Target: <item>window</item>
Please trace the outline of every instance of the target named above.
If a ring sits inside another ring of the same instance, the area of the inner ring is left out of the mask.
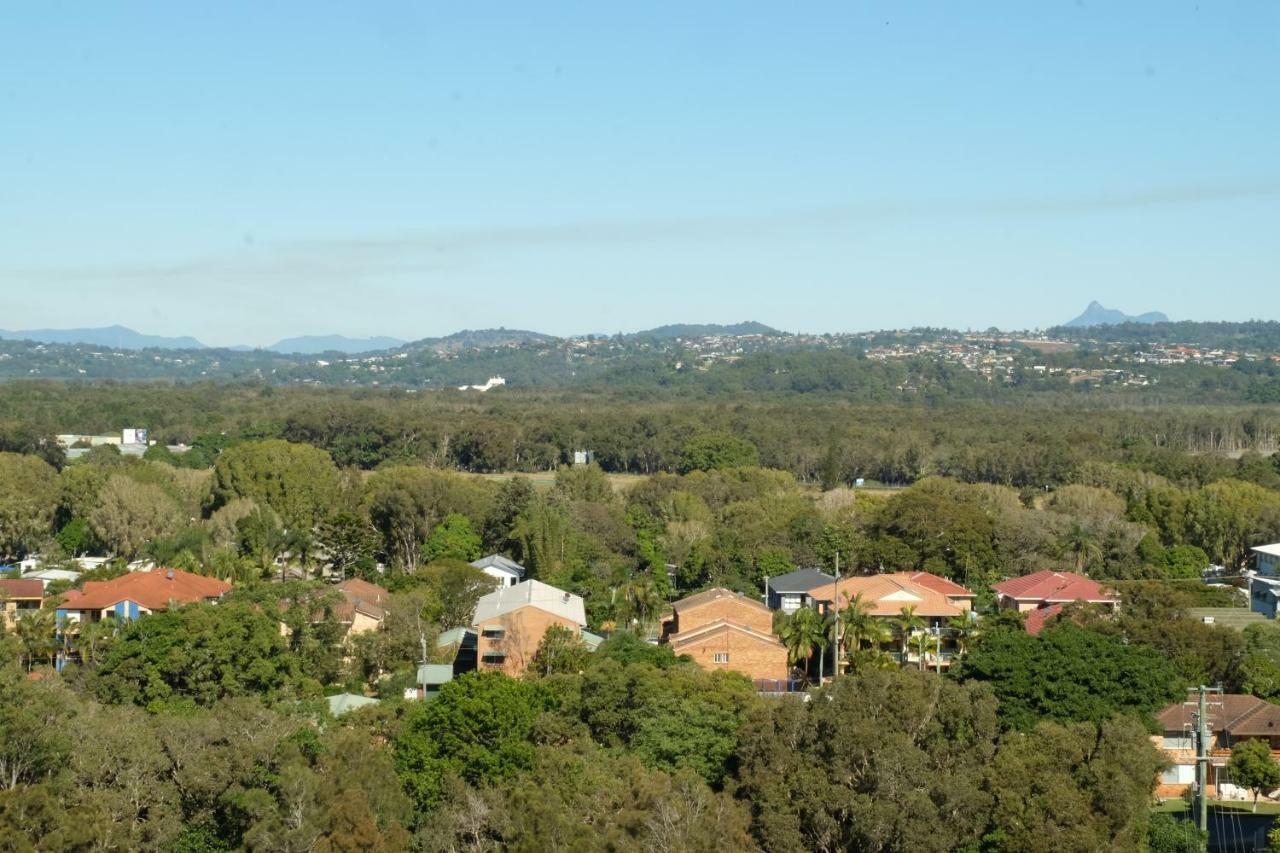
[[[501,627],[490,627],[482,629],[482,636],[487,639],[502,640],[505,636],[505,629]]]
[[[505,663],[506,655],[501,652],[485,652],[482,656],[482,661],[485,665],[500,666]]]
[[[729,652],[716,652],[714,655],[714,662],[718,664],[725,664],[729,663]]]
[[[1189,750],[1194,749],[1193,738],[1189,734],[1176,736],[1164,735],[1162,745],[1164,749],[1176,749]]]

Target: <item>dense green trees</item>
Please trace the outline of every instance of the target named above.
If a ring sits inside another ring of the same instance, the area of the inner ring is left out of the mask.
[[[1152,714],[1181,694],[1182,685],[1169,661],[1148,646],[1132,645],[1117,637],[1082,628],[1068,621],[1049,626],[1037,637],[1018,629],[988,630],[955,671],[961,680],[989,682],[1000,702],[1002,720],[1008,728],[1030,730],[1041,720],[1100,722],[1120,713],[1141,717]]]
[[[45,536],[53,519],[57,494],[56,471],[45,461],[35,456],[0,451],[0,559],[24,556]]]
[[[930,675],[907,671],[873,672],[840,680],[808,703],[785,702],[762,707],[743,729],[738,750],[740,792],[752,808],[756,837],[767,850],[954,850],[975,842],[984,831],[991,800],[981,784],[986,765],[994,756],[998,729],[995,697],[984,687],[954,685]]]
[[[416,706],[406,718],[404,730],[395,743],[396,769],[410,797],[419,808],[430,809],[440,802],[452,777],[476,785],[491,783],[531,768],[536,754],[530,739],[535,722],[547,703],[542,687],[534,683],[518,681],[496,673],[468,674],[444,686],[436,700]]]
[[[271,697],[317,691],[319,684],[307,685],[301,679],[296,658],[283,654],[285,646],[277,621],[250,604],[225,603],[220,605],[196,605],[157,613],[125,625],[96,672],[99,697],[108,702],[164,706],[192,702],[204,706],[222,698],[254,694]]]
[[[246,498],[273,510],[286,526],[309,530],[334,510],[338,500],[340,481],[338,470],[327,452],[309,445],[295,444],[282,440],[241,443],[220,454],[214,467],[210,506],[215,509],[239,498]]]

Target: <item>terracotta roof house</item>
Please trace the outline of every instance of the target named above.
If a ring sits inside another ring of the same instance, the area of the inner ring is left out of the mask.
[[[828,585],[834,581],[834,576],[813,568],[805,568],[782,575],[766,579],[766,603],[769,608],[791,614],[803,606],[812,606],[812,600],[808,594],[810,590]]]
[[[1102,605],[1114,609],[1120,602],[1116,596],[1105,591],[1097,582],[1076,573],[1045,570],[994,584],[991,589],[996,593],[998,605],[1003,608],[1027,612],[1046,607],[1077,602]]]
[[[887,573],[874,575],[846,577],[823,587],[811,590],[810,595],[828,608],[836,606],[838,590],[839,606],[842,610],[858,595],[873,615],[888,617],[899,615],[903,607],[914,607],[917,615],[939,622],[966,613],[972,606],[973,592],[953,584],[960,593],[939,591],[937,581],[945,580],[929,573]],[[916,578],[926,574],[931,580],[922,581]]]
[[[360,579],[348,579],[336,586],[343,598],[331,610],[333,617],[346,627],[345,638],[375,630],[381,625],[386,615],[385,607],[389,594],[386,589]]]
[[[216,601],[232,588],[230,584],[220,580],[175,569],[158,568],[148,571],[137,571],[104,582],[88,581],[78,595],[65,594],[57,609],[59,621],[98,621],[104,618],[132,620],[142,615],[177,605]]]
[[[663,625],[662,640],[678,655],[687,655],[708,671],[731,670],[745,674],[758,683],[786,681],[789,674],[787,649],[772,632],[773,611],[759,601],[724,588],[713,588],[672,603],[672,615]]]
[[[915,615],[923,619],[925,628],[912,632],[911,640],[919,640],[921,633],[927,633],[936,640],[936,649],[926,651],[924,664],[937,668],[949,666],[957,652],[949,624],[956,617],[970,618],[974,596],[970,590],[939,576],[926,572],[901,572],[841,578],[827,586],[811,590],[810,594],[824,611],[844,610],[857,597],[870,615],[889,621],[900,616],[904,608],[912,608]],[[904,664],[921,664],[918,642],[908,642],[908,650],[904,661],[899,645],[892,654]],[[829,653],[834,656],[835,648],[833,643]]]
[[[6,579],[0,579],[0,632],[15,625],[18,619],[27,612],[40,609],[43,599],[43,583],[38,579]]]
[[[503,587],[479,598],[472,621],[477,640],[478,669],[500,671],[513,676],[523,673],[535,654],[547,629],[556,624],[568,628],[576,637],[582,637],[586,623],[584,602],[581,597],[535,580],[528,580],[513,586]]]
[[[1210,695],[1207,705],[1208,750],[1210,757],[1207,781],[1212,795],[1218,783],[1218,772],[1229,763],[1231,748],[1242,740],[1255,739],[1266,740],[1275,758],[1280,758],[1280,706],[1252,696],[1241,694]],[[1170,767],[1162,774],[1156,794],[1163,798],[1179,797],[1194,784],[1196,754],[1194,714],[1198,708],[1193,694],[1189,694],[1186,702],[1168,706],[1155,717],[1162,735],[1152,738],[1169,759]]]

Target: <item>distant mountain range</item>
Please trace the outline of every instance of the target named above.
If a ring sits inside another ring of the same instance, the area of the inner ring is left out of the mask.
[[[1092,301],[1081,315],[1063,324],[1063,326],[1073,328],[1088,327],[1104,325],[1117,325],[1125,323],[1141,323],[1148,324],[1169,322],[1169,318],[1161,312],[1149,312],[1138,315],[1129,315],[1119,310],[1106,308],[1096,301]]]
[[[0,339],[26,340],[49,344],[77,344],[124,350],[136,350],[154,348],[175,350],[182,349],[210,349],[207,345],[191,336],[166,336],[145,334],[120,325],[106,327],[63,329],[0,330]],[[391,337],[350,338],[340,335],[311,335],[284,339],[262,349],[275,353],[311,355],[327,352],[358,353],[391,349],[404,345],[405,341]],[[257,348],[248,346],[219,347],[236,352],[250,352]]]
[[[190,336],[172,337],[144,334],[120,325],[98,328],[20,330],[16,331],[0,330],[0,339],[29,340],[44,343],[67,344],[84,344],[121,349],[163,348],[168,349],[205,349],[205,344]]]
[[[311,335],[284,339],[266,347],[267,350],[284,354],[319,354],[327,352],[339,352],[351,354],[392,349],[402,346],[407,342],[396,338],[383,336],[364,338],[350,338],[340,335]]]

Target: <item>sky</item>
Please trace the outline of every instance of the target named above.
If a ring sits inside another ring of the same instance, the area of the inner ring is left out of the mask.
[[[665,323],[758,320],[788,331],[848,331],[916,326],[1038,328],[1071,319],[1092,299],[1132,313],[1158,309],[1177,319],[1280,319],[1280,3],[1227,0],[943,2],[350,3],[36,3],[7,5],[0,31],[0,329],[124,325],[153,334],[191,334],[210,345],[262,345],[296,334],[393,335],[407,340],[497,325],[560,334],[629,332]]]

